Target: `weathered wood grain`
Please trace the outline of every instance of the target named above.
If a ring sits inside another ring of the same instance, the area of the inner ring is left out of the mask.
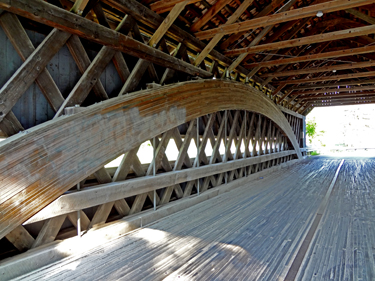
[[[20,134],[3,141],[0,146],[0,172],[2,184],[1,188],[0,205],[2,212],[0,219],[0,238],[46,206],[65,191],[102,167],[110,160],[133,148],[140,143],[197,117],[210,113],[228,109],[240,109],[257,112],[271,119],[288,136],[299,158],[302,158],[295,135],[283,114],[273,102],[262,93],[249,86],[235,82],[211,80],[207,81],[202,80],[182,83],[138,92],[131,95],[115,98],[89,107],[80,113],[56,119],[30,129],[28,134]],[[28,201],[36,196],[38,201]]]

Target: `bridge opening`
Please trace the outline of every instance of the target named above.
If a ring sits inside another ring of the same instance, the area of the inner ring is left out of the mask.
[[[375,120],[375,105],[362,105],[358,106],[354,105],[348,106],[343,106],[315,108],[306,118],[308,130],[307,135],[307,143],[311,150],[323,155],[327,155],[341,157],[349,156],[368,157],[375,157],[375,148],[372,140],[375,138],[375,129],[373,125]],[[312,131],[309,136],[309,129]]]

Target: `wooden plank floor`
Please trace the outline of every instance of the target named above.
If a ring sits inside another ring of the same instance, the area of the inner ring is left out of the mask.
[[[85,254],[71,257],[18,278],[25,280],[164,280],[284,280],[293,261],[340,163],[341,159],[321,158],[307,159],[287,169],[282,169],[275,173],[175,214],[103,245]],[[374,172],[375,160],[345,160],[319,227],[302,264],[297,280],[374,280],[375,226],[375,185]]]
[[[375,280],[375,164],[375,160],[353,159],[350,158],[345,160],[329,201],[328,206],[321,223],[320,227],[317,229],[316,236],[302,265],[297,280]]]

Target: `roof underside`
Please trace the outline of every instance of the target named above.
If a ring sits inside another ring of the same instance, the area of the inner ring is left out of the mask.
[[[192,49],[190,54],[194,60],[199,60],[194,64],[199,65],[199,61],[205,59],[206,65],[211,65],[213,61],[217,61],[221,72],[229,71],[231,76],[239,75],[239,80],[253,79],[272,90],[272,95],[279,95],[278,103],[286,105],[294,104],[293,110],[308,109],[306,105],[310,107],[344,104],[370,103],[375,101],[375,80],[370,78],[375,75],[373,62],[374,40],[375,7],[372,1],[295,1],[266,1],[218,0],[196,1],[186,1],[188,3],[176,19],[174,24],[202,41],[207,46],[200,52]],[[185,1],[157,1],[142,0],[138,2],[166,18],[174,5]],[[105,0],[102,7],[116,18],[119,14],[117,10],[112,8],[115,1]],[[151,36],[153,30],[147,18],[143,22],[142,31]],[[225,60],[214,52],[210,51],[210,47],[231,60]],[[316,16],[319,11],[324,12],[321,17]],[[173,52],[173,42],[169,51]]]
[[[307,114],[313,107],[322,106],[375,103],[375,64],[372,60],[374,56],[375,10],[374,1],[354,0],[337,0],[331,1],[315,0],[277,0],[273,1],[261,0],[156,0],[112,0],[92,1],[78,0],[86,5],[87,18],[97,23],[115,29],[126,16],[131,16],[137,23],[145,43],[203,70],[201,77],[207,78],[207,72],[213,73],[216,78],[227,78],[252,83],[264,88],[277,103],[300,113]],[[71,10],[75,1],[65,0],[47,0],[50,4]],[[23,24],[35,29],[36,22],[23,19]],[[185,59],[180,51],[181,46],[186,47]],[[101,8],[96,7],[98,1]]]

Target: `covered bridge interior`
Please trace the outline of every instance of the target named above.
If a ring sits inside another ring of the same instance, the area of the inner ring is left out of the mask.
[[[154,280],[369,280],[375,279],[375,184],[373,159],[307,158],[306,117],[315,107],[367,104],[375,103],[375,44],[375,1],[359,0],[109,0],[0,0],[0,136],[5,139],[0,142],[0,280],[19,279]]]

